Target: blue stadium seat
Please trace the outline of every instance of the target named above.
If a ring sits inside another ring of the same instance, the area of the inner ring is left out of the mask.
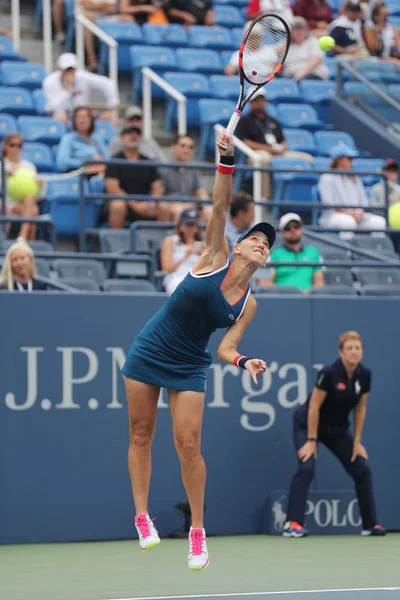
[[[381,170],[384,163],[384,159],[366,158],[356,158],[353,162],[353,169],[355,170],[368,171],[372,172],[381,173]],[[382,179],[378,176],[370,175],[361,176],[363,183],[370,186],[376,183]]]
[[[320,152],[322,156],[330,156],[330,149],[339,144],[344,144],[352,148],[357,149],[355,142],[352,136],[346,132],[336,131],[316,131],[314,134],[315,141]]]
[[[386,0],[385,3],[387,7],[389,10],[389,14],[392,16],[400,16],[400,7],[398,1],[399,0]]]
[[[372,284],[368,284],[361,287],[361,294],[364,296],[383,296],[400,297],[400,285],[384,284],[378,284],[376,285]]]
[[[35,116],[20,116],[17,121],[19,130],[24,139],[24,140],[32,142],[41,142],[52,146],[59,142],[62,136],[66,131],[64,124],[56,120],[49,117]]]
[[[146,22],[142,27],[144,43],[149,46],[168,46],[176,48],[177,47],[184,47],[188,45],[188,41],[186,29],[182,25],[177,24],[154,25]]]
[[[316,204],[320,204],[321,200],[318,188],[318,184],[316,184],[312,186],[311,191],[311,201]],[[311,211],[312,217],[311,221],[313,226],[314,225],[318,225],[319,218],[320,214],[321,211],[317,208],[312,207]],[[317,179],[319,179],[319,177],[317,174]],[[325,257],[327,261],[329,259]]]
[[[238,27],[231,29],[232,40],[234,48],[234,49],[238,50],[243,40],[244,34],[244,28],[242,27]]]
[[[390,21],[391,24],[394,25],[400,32],[400,16],[391,16]]]
[[[175,51],[168,47],[162,46],[152,47],[133,45],[130,49],[133,73],[132,103],[137,105],[142,85],[142,78],[141,69],[146,66],[150,68],[162,76],[167,71],[176,71],[180,70],[176,58]],[[152,94],[156,97],[164,97],[165,93],[158,87],[152,85]]]
[[[181,48],[176,51],[176,57],[181,71],[196,72],[205,74],[222,73],[223,71],[223,66],[220,59],[219,53],[213,50]]]
[[[322,169],[326,170],[330,168],[330,163],[331,165],[332,160],[330,157],[324,156],[316,156],[314,159],[313,167],[316,169]]]
[[[277,109],[278,115],[278,119],[283,127],[300,128],[304,128],[313,131],[324,128],[324,124],[318,119],[318,115],[313,107],[307,104],[285,104],[281,103]]]
[[[392,268],[371,268],[357,267],[353,269],[353,273],[358,281],[364,286],[367,285],[393,285],[400,286],[400,269]]]
[[[325,285],[344,285],[353,286],[353,278],[350,269],[342,268],[334,268],[328,267],[324,273]]]
[[[32,142],[24,142],[20,158],[31,161],[35,165],[39,172],[52,172],[56,171],[55,161],[51,149],[46,145],[42,143]]]
[[[106,272],[101,261],[89,259],[56,259],[53,263],[53,267],[59,278],[70,277],[80,277],[92,280],[101,285],[106,279]]]
[[[229,6],[225,5],[218,5],[218,4],[214,6],[215,18],[215,24],[225,27],[233,28],[238,27],[242,27],[245,23],[245,19],[242,14],[240,10],[236,7]]]
[[[229,29],[222,27],[218,27],[198,26],[194,25],[189,28],[188,38],[189,46],[191,47],[220,50],[234,50],[239,48],[233,43],[231,34]]]
[[[40,89],[35,89],[37,90],[33,90],[32,95],[33,102],[36,110],[36,113],[41,116],[44,116],[48,114],[45,108],[45,99],[43,91]]]
[[[15,119],[12,115],[5,113],[0,113],[0,140],[1,140],[10,133],[14,133],[18,130],[17,123]]]
[[[97,119],[95,122],[95,132],[103,137],[107,144],[111,139],[117,135],[116,127],[111,123],[107,121]]]
[[[314,155],[318,154],[318,150],[316,146],[313,134],[311,132],[304,129],[283,129],[283,133],[286,141],[288,144],[289,150],[302,151]]]
[[[118,293],[119,292],[135,292],[152,293],[157,291],[153,283],[149,281],[142,279],[109,279],[103,282],[103,291]]]
[[[209,79],[210,87],[213,93],[216,98],[222,98],[226,99],[237,100],[238,96],[238,81],[237,77],[233,77],[222,75],[212,75]]]
[[[186,110],[188,124],[198,126],[199,122],[199,112],[198,103],[200,98],[209,98],[213,95],[210,89],[208,79],[205,75],[194,73],[166,72],[164,76],[165,81],[187,97]],[[168,96],[165,125],[165,132],[168,133],[172,130],[172,124],[177,122],[177,103],[172,97]]]
[[[354,97],[361,96],[364,100],[367,96],[369,104],[375,102],[380,102],[380,98],[365,84],[358,82],[349,81],[343,84],[343,91],[346,96],[350,97]],[[388,92],[388,87],[384,84],[378,83],[374,83],[375,86],[383,92]]]
[[[96,23],[102,30],[118,42],[118,71],[128,73],[131,71],[131,59],[129,50],[132,45],[144,43],[141,28],[137,23],[121,22],[111,22],[104,20],[100,20]],[[108,72],[109,52],[109,46],[102,42],[100,43],[99,64],[100,64],[99,71],[102,75]]]
[[[230,61],[233,53],[231,52],[233,51],[221,51],[220,54],[221,62],[224,68],[226,67],[226,66]],[[237,80],[237,77],[236,76],[233,78]],[[236,64],[238,63],[238,60],[237,59]],[[236,53],[237,55],[238,57],[238,53]]]
[[[298,84],[292,80],[287,78],[276,78],[269,82],[267,87],[265,89],[268,100],[274,102],[300,103],[304,101],[300,94]]]
[[[70,177],[48,181],[45,193],[46,199],[51,200],[55,197],[64,195],[65,196],[71,195],[77,197],[79,194],[79,177],[77,176]]]
[[[337,68],[337,63],[336,58],[327,56],[326,58],[325,56],[325,63],[329,70],[329,76],[330,80],[335,80],[336,78],[338,67]]]
[[[111,253],[115,252],[124,253],[129,253],[130,249],[130,238],[131,234],[129,230],[125,229],[102,229],[99,233],[100,248],[101,252],[106,253]]]
[[[312,186],[316,184],[318,176],[306,172],[311,168],[311,164],[303,159],[277,157],[272,158],[271,166],[274,170],[273,174],[274,192],[274,198],[278,200],[294,202],[306,201],[310,203]],[[272,219],[277,219],[279,214],[279,210],[284,210],[274,206],[272,214]],[[309,208],[302,209],[296,207],[296,212],[312,212]],[[279,173],[278,169],[291,169],[291,172]]]
[[[357,292],[352,288],[354,287],[344,284],[331,284],[333,285],[328,285],[317,287],[312,287],[309,293],[312,295],[325,295],[330,296],[334,295],[337,296],[357,296]]]
[[[35,89],[41,88],[43,79],[46,77],[46,72],[43,66],[39,64],[25,62],[3,61],[0,65],[0,79],[3,85],[12,86],[18,86],[32,90]]]
[[[0,87],[0,112],[4,112],[18,116],[19,115],[30,115],[36,113],[34,106],[31,93],[26,89],[19,87],[4,87]]]
[[[392,84],[388,85],[388,91],[390,96],[391,96],[398,101],[400,100],[400,83],[398,84]]]
[[[13,44],[11,40],[8,37],[0,35],[0,62],[3,61],[26,61],[26,59],[14,51]]]
[[[199,101],[201,133],[200,146],[200,160],[205,160],[207,151],[207,149],[212,150],[214,146],[215,137],[213,125],[216,124],[226,125],[229,121],[237,104],[229,100],[215,99],[203,99]]]
[[[318,116],[324,123],[331,123],[331,107],[332,99],[336,93],[336,83],[333,81],[302,80],[299,85],[300,91],[305,101],[306,102],[314,107],[317,112]]]
[[[64,277],[60,278],[60,282],[67,285],[75,290],[78,290],[82,292],[101,292],[100,285],[95,281],[85,276],[81,277]]]

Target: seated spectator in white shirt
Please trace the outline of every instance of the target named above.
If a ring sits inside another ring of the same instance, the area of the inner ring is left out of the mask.
[[[238,238],[249,230],[254,222],[255,214],[255,203],[252,197],[248,194],[244,192],[235,192],[232,196],[229,210],[230,214],[225,227],[225,236],[228,242],[230,252],[232,252],[235,245],[236,245]]]
[[[94,132],[95,124],[95,119],[91,109],[88,107],[79,107],[74,110],[72,121],[72,131],[63,135],[58,146],[56,159],[57,167],[60,171],[69,171],[80,168],[85,161],[91,159],[96,160],[109,159],[110,155],[106,144],[102,136]],[[106,166],[98,164],[96,165],[86,165],[86,172],[98,175],[104,172]]]
[[[99,119],[108,120],[115,123],[117,119],[116,108],[119,104],[119,94],[117,86],[111,79],[79,69],[76,55],[69,53],[63,53],[58,60],[58,70],[45,77],[42,86],[45,98],[45,110],[56,119],[66,123],[75,108],[79,106],[90,106],[90,92],[94,90],[103,92],[108,109],[99,115]]]
[[[371,12],[371,18],[365,22],[364,29],[365,42],[368,49],[372,56],[398,64],[400,57],[400,34],[398,30],[394,25],[390,24],[389,10],[384,2],[379,1],[375,3]]]
[[[171,295],[197,261],[204,249],[204,243],[202,239],[202,232],[199,226],[200,222],[200,214],[196,208],[191,207],[183,210],[181,214],[178,218],[176,233],[172,236],[168,236],[164,239],[161,250],[161,268],[168,273],[164,279],[164,286],[168,294]]]
[[[340,144],[331,149],[332,162],[329,168],[349,171],[349,175],[345,175],[326,173],[321,176],[318,186],[322,206],[338,205],[338,207],[327,210],[322,210],[319,223],[322,227],[343,230],[369,229],[377,231],[386,228],[386,220],[381,216],[366,211],[370,205],[361,179],[357,176],[350,173],[353,166],[353,158],[357,157],[357,152],[344,144]],[[342,234],[342,238],[351,238],[352,234]],[[358,208],[345,208],[348,206],[358,206]]]
[[[329,69],[325,64],[324,53],[319,47],[318,41],[315,36],[309,34],[308,26],[306,20],[302,17],[295,17],[292,22],[291,29],[291,42],[282,72],[283,77],[288,77],[298,82],[302,79],[309,79],[324,80],[329,78]]]
[[[174,168],[160,168],[159,171],[163,182],[164,196],[190,196],[201,199],[208,199],[208,194],[200,177],[196,169],[188,169],[184,167],[185,163],[192,161],[193,157],[194,141],[189,135],[178,135],[171,146],[172,154],[172,162],[180,163],[182,165]],[[170,208],[172,221],[178,221],[180,215],[183,209],[189,206],[187,203],[172,201],[168,204]],[[203,221],[207,222],[211,212],[211,206],[202,205],[201,216]]]
[[[397,202],[400,202],[399,168],[399,164],[391,159],[388,159],[382,169],[383,173],[388,177],[389,204]],[[382,178],[379,182],[372,186],[371,190],[370,203],[371,207],[385,207],[386,203],[385,192],[385,185]]]
[[[328,35],[334,39],[336,44],[332,51],[337,57],[351,60],[368,59],[370,55],[365,45],[362,31],[363,23],[361,18],[362,12],[361,4],[356,0],[348,0],[345,6],[343,15],[341,15],[328,26]]]
[[[165,161],[165,156],[161,149],[161,147],[155,139],[142,137],[139,150],[141,154],[154,161]],[[122,128],[132,125],[136,125],[141,129],[143,129],[143,111],[139,106],[131,105],[126,108],[123,119]],[[111,155],[116,154],[121,151],[121,138],[119,135],[112,138],[109,143],[109,151]]]

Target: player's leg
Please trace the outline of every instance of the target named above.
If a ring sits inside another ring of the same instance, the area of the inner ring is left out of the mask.
[[[139,536],[141,550],[149,550],[160,542],[158,535],[148,515],[148,500],[151,472],[151,446],[155,431],[157,406],[160,388],[124,377],[125,381],[128,408],[129,428],[129,437],[128,464],[136,512],[135,523]]]
[[[309,488],[314,476],[315,470],[315,458],[311,457],[305,463],[298,459],[298,467],[296,472],[293,476],[290,487],[287,511],[287,520],[284,527],[283,534],[286,537],[303,537],[309,534],[304,525],[306,504]],[[293,423],[293,440],[296,452],[307,442],[307,428],[302,424],[298,423],[295,415]]]
[[[200,570],[208,566],[209,560],[203,524],[204,500],[204,494],[206,478],[206,470],[204,461],[201,454],[201,433],[204,408],[204,393],[188,391],[169,390],[169,400],[173,426],[174,441],[181,467],[182,480],[187,494],[191,510],[192,524],[189,537],[189,567],[194,570]]]
[[[331,436],[321,440],[328,449],[339,459],[346,471],[354,480],[356,493],[358,499],[363,528],[363,535],[384,535],[385,531],[377,523],[376,509],[373,491],[372,476],[368,461],[362,457],[357,456],[355,460],[351,462],[354,441],[350,430],[347,429],[337,435]]]

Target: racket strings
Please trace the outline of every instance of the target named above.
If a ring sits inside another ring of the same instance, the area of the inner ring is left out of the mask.
[[[273,16],[267,16],[258,20],[250,30],[244,45],[243,56],[243,71],[245,76],[248,81],[256,85],[264,83],[268,80],[268,78],[275,74],[278,68],[283,62],[286,56],[289,40],[288,34],[282,22],[277,18]]]

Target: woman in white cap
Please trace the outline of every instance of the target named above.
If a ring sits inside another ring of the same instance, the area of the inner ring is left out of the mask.
[[[57,61],[58,70],[47,76],[43,82],[42,87],[45,98],[45,107],[47,112],[51,113],[52,117],[65,123],[68,121],[70,115],[77,106],[90,106],[90,94],[92,90],[100,91],[103,93],[108,110],[99,115],[100,119],[117,122],[116,108],[119,104],[119,94],[117,86],[110,78],[91,73],[78,68],[78,61],[76,55],[71,53],[63,53]]]
[[[322,227],[343,230],[369,229],[378,231],[386,228],[386,222],[383,217],[365,211],[369,206],[369,201],[362,182],[359,177],[350,173],[353,167],[353,160],[359,153],[345,144],[338,144],[329,152],[333,159],[329,168],[349,171],[348,175],[326,173],[321,176],[318,186],[322,206],[328,206],[336,205],[335,207],[322,211],[319,223]],[[347,208],[347,207],[355,206],[359,208]]]

